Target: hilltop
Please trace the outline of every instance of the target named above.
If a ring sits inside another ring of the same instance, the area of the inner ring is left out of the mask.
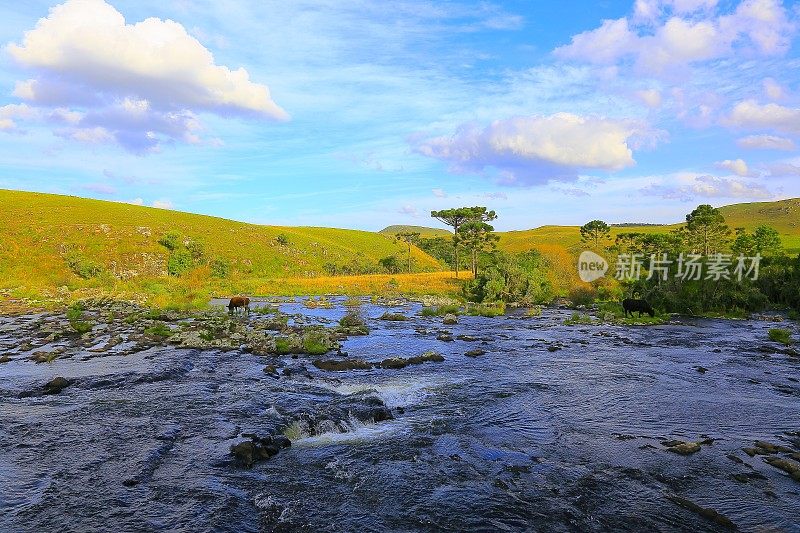
[[[790,252],[800,252],[800,198],[779,201],[747,203],[728,205],[719,208],[726,220],[726,224],[732,229],[742,227],[750,231],[760,225],[772,226],[780,233],[785,249]],[[562,226],[548,225],[528,230],[499,232],[500,240],[499,245],[501,249],[513,252],[518,252],[545,245],[554,246],[562,246],[568,249],[574,249],[581,246],[579,226]],[[611,231],[612,239],[621,233],[637,232],[642,233],[667,233],[684,224],[682,222],[669,225],[660,225],[612,224]]]
[[[187,291],[201,287],[210,281],[215,290],[236,292],[253,289],[272,280],[283,278],[312,278],[334,274],[377,274],[385,271],[379,261],[393,255],[403,264],[407,247],[386,236],[372,232],[330,228],[266,226],[243,223],[214,217],[120,203],[49,194],[0,190],[0,288],[35,291],[38,287],[99,287],[135,290],[142,284],[147,292],[170,292],[164,286],[178,283],[168,275],[170,250],[158,242],[168,234],[175,234],[178,248],[188,250],[195,259],[195,268],[183,275]],[[442,271],[441,263],[414,247],[412,253],[415,272]],[[214,269],[225,276],[213,279]]]
[[[379,231],[379,233],[385,235],[393,237],[398,233],[405,232],[411,232],[420,233],[421,238],[442,237],[446,237],[452,235],[452,233],[446,229],[434,228],[422,226],[408,225],[391,225]]]

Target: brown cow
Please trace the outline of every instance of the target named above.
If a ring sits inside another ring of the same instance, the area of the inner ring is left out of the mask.
[[[227,307],[228,307],[230,313],[233,313],[236,308],[242,308],[245,314],[249,315],[249,310],[250,300],[248,297],[236,296],[231,298],[229,303]]]

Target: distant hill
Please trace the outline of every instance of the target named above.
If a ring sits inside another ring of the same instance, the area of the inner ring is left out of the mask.
[[[267,226],[243,223],[214,217],[119,203],[48,194],[0,190],[0,287],[15,288],[35,285],[52,287],[91,283],[107,285],[115,279],[119,281],[155,278],[166,274],[169,251],[157,241],[169,232],[178,232],[181,245],[197,249],[208,266],[216,259],[228,264],[231,279],[255,279],[325,275],[332,265],[365,271],[380,269],[379,260],[390,255],[405,258],[406,247],[379,233],[344,229]],[[421,271],[441,271],[440,262],[414,247],[413,252],[415,269]],[[107,278],[84,281],[75,273],[82,268],[90,269],[100,267]]]
[[[774,227],[780,233],[785,250],[793,253],[800,252],[800,198],[777,201],[735,204],[719,207],[730,229],[741,227],[751,230],[760,225],[768,225]],[[499,232],[500,239],[499,248],[509,251],[518,252],[545,245],[559,245],[571,250],[581,247],[579,226],[542,226],[534,229],[517,231]],[[673,225],[631,224],[613,224],[611,230],[612,239],[620,233],[632,232],[651,233],[666,233],[682,225],[682,221]]]
[[[380,234],[387,235],[393,237],[398,233],[405,232],[415,232],[420,233],[421,237],[425,238],[434,237],[445,237],[453,234],[447,230],[438,228],[433,228],[421,226],[405,225],[391,225],[379,231]]]

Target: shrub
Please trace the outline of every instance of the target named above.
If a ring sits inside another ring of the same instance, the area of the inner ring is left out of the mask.
[[[93,324],[82,320],[83,313],[84,309],[80,303],[76,302],[66,310],[66,316],[71,326],[76,333],[81,334],[86,333],[92,329]]]
[[[290,242],[288,238],[285,234],[281,233],[275,237],[275,241],[280,245],[285,246],[289,245],[289,241]]]
[[[406,321],[409,319],[401,313],[391,313],[387,312],[378,318],[381,320],[388,321]]]
[[[578,286],[571,290],[568,297],[570,301],[572,301],[574,305],[590,306],[595,301],[597,294],[596,290],[590,286]]]
[[[211,277],[223,279],[228,277],[230,270],[230,265],[228,261],[220,258],[217,258],[212,261],[210,266],[211,272]]]
[[[457,315],[461,313],[461,308],[457,305],[449,304],[435,307],[424,307],[421,311],[421,316],[429,317],[434,316],[443,316],[447,314],[452,314]]]
[[[76,251],[70,251],[64,258],[69,268],[74,274],[83,279],[90,279],[98,276],[103,272],[103,268],[99,265],[93,262],[88,260]]]
[[[789,329],[781,328],[771,328],[768,332],[769,339],[775,342],[781,343],[785,345],[790,345],[792,342],[791,336],[791,332]]]
[[[175,251],[179,247],[180,243],[180,234],[174,231],[170,231],[161,237],[158,242],[160,244],[166,248],[171,251]]]
[[[200,241],[190,240],[186,245],[186,249],[190,254],[192,259],[195,264],[204,264],[204,257],[205,253],[204,246]]]
[[[330,340],[327,334],[322,331],[309,331],[303,337],[303,348],[305,353],[312,355],[321,355],[327,353],[331,348]]]
[[[394,256],[388,256],[379,260],[381,267],[387,272],[391,274],[396,274],[400,272],[402,268],[401,262]]]
[[[290,353],[291,349],[291,343],[289,339],[285,337],[275,337],[275,350],[277,354],[286,354]]]
[[[527,317],[538,317],[542,315],[542,307],[540,306],[534,306],[526,310],[525,315]]]
[[[339,321],[340,326],[345,327],[354,327],[365,326],[365,322],[358,312],[350,311],[343,317]]]
[[[167,267],[169,275],[176,276],[180,276],[191,268],[193,264],[192,255],[186,250],[176,250],[170,254]]]
[[[504,316],[506,308],[505,303],[501,302],[491,304],[471,305],[467,307],[467,314],[474,316],[491,317]]]
[[[167,337],[173,334],[172,330],[168,326],[163,323],[158,323],[145,329],[145,334],[156,337]]]

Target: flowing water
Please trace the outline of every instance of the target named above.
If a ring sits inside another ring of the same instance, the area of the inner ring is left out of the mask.
[[[542,317],[460,317],[457,326],[442,326],[441,318],[418,316],[418,304],[395,307],[412,319],[403,323],[376,320],[387,308],[365,304],[362,309],[372,331],[369,336],[349,338],[341,347],[350,357],[374,361],[438,350],[446,359],[403,368],[326,372],[311,366],[311,356],[267,358],[238,351],[203,351],[159,347],[128,355],[61,359],[41,365],[17,358],[0,366],[0,531],[124,531],[169,529],[175,531],[357,531],[480,530],[485,531],[716,530],[723,527],[667,498],[674,494],[725,515],[741,529],[755,531],[800,531],[800,482],[741,450],[763,440],[800,450],[800,358],[764,349],[770,322],[681,319],[664,326],[563,325],[570,312],[546,308]],[[248,469],[231,462],[229,449],[247,433],[286,432],[293,446]],[[394,419],[375,423],[352,415],[352,408],[378,397],[394,414]],[[59,375],[76,381],[57,396],[19,397]],[[332,325],[346,309],[310,310],[289,302],[281,308]],[[0,318],[0,352],[13,348],[15,325],[35,317]],[[697,453],[685,456],[666,451],[662,440],[708,440]],[[273,377],[261,371],[266,363],[293,369],[291,376]],[[442,329],[471,338],[446,343],[435,338]],[[485,356],[465,357],[466,350],[485,349]],[[745,482],[730,476],[745,473]]]

